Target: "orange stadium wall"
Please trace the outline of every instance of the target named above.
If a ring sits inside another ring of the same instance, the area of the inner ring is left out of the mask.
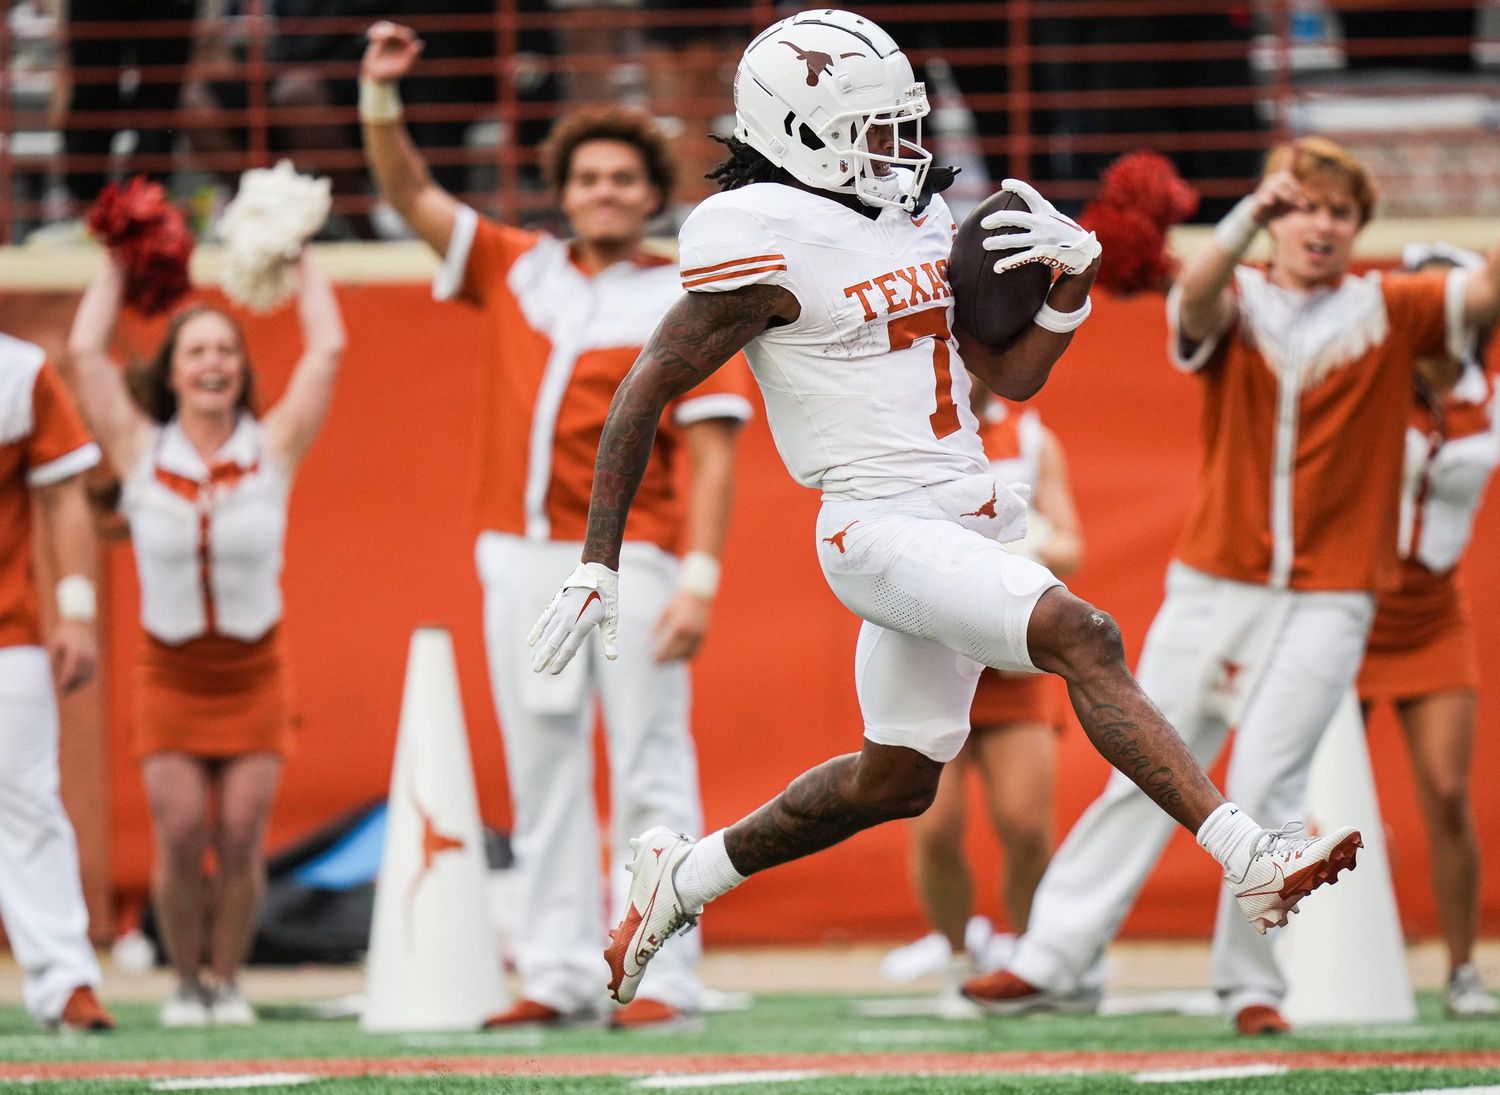
[[[302,731],[271,825],[273,846],[308,831],[347,808],[385,794],[390,774],[408,636],[420,624],[437,623],[453,631],[483,814],[495,826],[509,823],[502,755],[481,646],[480,599],[466,509],[476,422],[480,323],[467,309],[433,303],[426,285],[366,285],[340,289],[351,339],[333,413],[300,473],[293,498],[284,590]],[[723,585],[711,635],[694,671],[694,716],[707,824],[720,827],[764,802],[807,766],[859,747],[861,729],[850,669],[858,622],[826,590],[812,550],[817,493],[797,487],[783,471],[762,416],[745,431]],[[1167,366],[1161,298],[1103,299],[1036,403],[1065,445],[1087,538],[1087,559],[1072,588],[1119,618],[1133,660],[1160,597],[1163,572],[1194,482],[1199,450],[1196,383]],[[716,904],[704,924],[710,943],[759,943],[901,938],[921,929],[906,876],[904,829],[899,823],[868,832],[825,854],[757,877]],[[107,550],[110,864],[116,894],[137,903],[146,891],[152,854],[148,816],[127,732],[130,667],[138,641],[135,580],[128,545]],[[1436,932],[1425,842],[1395,721],[1383,712],[1369,735],[1407,927],[1413,935]],[[1202,937],[1211,931],[1217,878],[1206,857],[1180,832],[1123,930],[1137,936]],[[1500,682],[1500,653],[1488,643],[1500,605],[1500,520],[1493,505],[1482,515],[1467,567],[1487,680]],[[1075,724],[1061,739],[1058,838],[1102,785],[1107,771]],[[296,318],[288,311],[244,320],[263,393],[279,393],[296,355]],[[1500,771],[1500,704],[1486,698],[1476,755],[1476,810],[1485,847],[1500,840],[1500,808],[1485,790]],[[983,911],[999,919],[997,852],[974,816],[970,834]],[[0,313],[54,324],[67,314],[59,295],[6,293]],[[1483,894],[1483,927],[1500,930],[1500,869],[1488,871]],[[133,324],[124,334],[144,354],[160,325]]]

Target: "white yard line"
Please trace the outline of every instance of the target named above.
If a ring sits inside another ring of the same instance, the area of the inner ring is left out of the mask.
[[[1284,1065],[1269,1063],[1253,1063],[1245,1065],[1176,1070],[1153,1070],[1136,1073],[1133,1078],[1137,1083],[1166,1083],[1204,1081],[1279,1075],[1287,1073],[1289,1069]]]
[[[217,1077],[201,1077],[163,1080],[152,1082],[152,1091],[174,1091],[224,1089],[238,1089],[298,1085],[314,1081],[318,1077],[305,1073],[264,1073]]]
[[[797,1081],[816,1078],[825,1074],[817,1070],[742,1071],[683,1075],[659,1075],[636,1080],[633,1086],[640,1088],[667,1089],[682,1089]]]

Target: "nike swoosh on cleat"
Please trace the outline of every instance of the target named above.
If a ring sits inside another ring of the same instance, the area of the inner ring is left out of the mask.
[[[1272,866],[1275,872],[1275,877],[1265,888],[1244,890],[1236,893],[1236,898],[1242,898],[1254,896],[1268,896],[1274,894],[1281,897],[1285,876],[1280,864],[1272,862]]]

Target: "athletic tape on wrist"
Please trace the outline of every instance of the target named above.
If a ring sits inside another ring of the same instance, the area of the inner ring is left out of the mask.
[[[76,574],[64,577],[57,584],[55,590],[59,618],[66,620],[93,621],[97,613],[96,594],[93,582],[85,576]]]
[[[709,599],[714,597],[718,589],[721,573],[721,566],[718,560],[709,553],[701,551],[691,551],[683,558],[680,572],[679,589]]]
[[[403,114],[403,106],[396,81],[382,82],[361,78],[358,83],[358,114],[362,123],[384,123],[400,120]]]
[[[1049,331],[1061,334],[1070,333],[1078,328],[1091,314],[1092,306],[1091,297],[1086,297],[1083,307],[1071,312],[1063,313],[1044,303],[1032,319],[1035,324]]]
[[[1261,228],[1251,214],[1254,200],[1253,195],[1245,198],[1235,205],[1215,227],[1214,234],[1216,239],[1226,252],[1237,258],[1243,255],[1249,248]]]

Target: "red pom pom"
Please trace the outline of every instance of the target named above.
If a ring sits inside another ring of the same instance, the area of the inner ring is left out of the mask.
[[[1172,258],[1165,252],[1165,234],[1168,227],[1189,218],[1197,209],[1200,195],[1180,177],[1169,159],[1152,151],[1136,151],[1117,158],[1102,174],[1099,196],[1084,209],[1079,222],[1096,233],[1103,250],[1097,284],[1121,295],[1164,286],[1173,271]]]
[[[1095,232],[1103,249],[1097,284],[1115,293],[1126,294],[1162,287],[1172,272],[1172,262],[1165,250],[1165,234],[1147,215],[1136,209],[1095,202],[1086,207],[1079,219],[1082,226]]]
[[[112,183],[101,192],[89,214],[87,224],[97,238],[119,256],[125,269],[125,303],[150,316],[170,309],[190,291],[188,264],[195,241],[181,211],[166,199],[162,186],[137,176],[121,187]]]
[[[1102,187],[1096,200],[1101,204],[1139,210],[1161,230],[1185,220],[1196,212],[1200,200],[1197,191],[1183,180],[1170,160],[1155,152],[1142,150],[1126,154],[1116,159],[1101,175]]]

